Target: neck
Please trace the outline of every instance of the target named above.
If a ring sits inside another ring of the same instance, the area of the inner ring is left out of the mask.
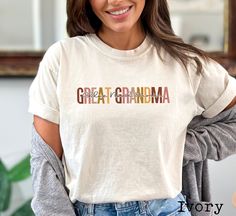
[[[107,44],[112,47],[116,49],[123,50],[127,50],[134,49],[140,45],[143,41],[145,37],[146,34],[141,25],[138,25],[134,27],[134,28],[127,32],[115,32],[107,28],[103,27],[102,26],[100,30],[98,33],[98,37],[102,40]]]

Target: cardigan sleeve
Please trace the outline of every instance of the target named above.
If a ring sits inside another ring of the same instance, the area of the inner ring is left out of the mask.
[[[71,216],[75,216],[75,212],[72,204],[69,198],[67,188],[65,187],[64,180],[63,166],[61,161],[56,155],[47,143],[44,142],[44,141],[37,132],[33,124],[32,131],[32,145],[30,154],[31,156],[30,164],[31,166],[32,182],[33,190],[33,197],[31,203],[32,209],[36,216],[43,216],[47,215],[54,216],[64,216],[66,215]]]
[[[184,152],[184,158],[183,167],[190,161],[197,162],[203,161],[206,159],[210,159],[218,161],[223,159],[231,155],[236,154],[236,105],[231,108],[222,112],[216,116],[212,118],[205,118],[202,116],[197,116],[192,120],[188,126],[186,137],[185,147]]]

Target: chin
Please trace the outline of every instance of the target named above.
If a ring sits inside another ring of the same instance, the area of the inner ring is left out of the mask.
[[[132,30],[132,27],[125,25],[127,26],[122,25],[124,26],[118,26],[114,27],[114,26],[110,28],[113,32],[122,33],[128,32]]]

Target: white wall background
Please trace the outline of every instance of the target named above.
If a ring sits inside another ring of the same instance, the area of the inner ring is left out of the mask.
[[[181,37],[184,41],[188,43],[192,43],[196,46],[207,51],[224,51],[224,0],[168,0],[169,2],[170,13],[172,21],[172,26],[176,34]],[[195,38],[195,42],[191,41],[191,39]],[[204,43],[204,38],[208,39]]]
[[[32,33],[33,20],[31,19],[32,15],[32,9],[31,11],[32,4],[32,0],[21,0],[19,5],[18,0],[0,0],[0,36],[1,34],[0,41],[0,49],[23,49],[21,48],[28,49],[32,49],[33,40]]]
[[[18,162],[29,153],[30,149],[31,129],[32,118],[31,114],[27,113],[28,99],[27,91],[32,80],[31,78],[28,79],[0,78],[0,157],[6,166],[9,168]],[[2,213],[2,216],[8,216],[11,212],[24,203],[27,199],[31,198],[32,195],[31,178],[28,179],[19,183],[15,183],[13,187],[11,205],[9,211]]]
[[[66,0],[0,0],[0,50],[43,50],[45,49],[54,42],[67,36],[65,27],[66,21],[66,12],[65,8]]]
[[[65,27],[66,21],[65,0],[0,0],[0,50],[19,50],[46,49],[54,42],[67,36]],[[30,151],[32,116],[27,112],[28,106],[28,90],[33,78],[0,78],[0,157],[8,169],[25,157]],[[13,212],[27,200],[32,197],[31,177],[29,179],[13,185],[11,204],[9,210],[3,213],[0,213],[0,216],[9,216]],[[39,11],[34,17],[32,16],[33,4],[37,4],[41,7],[35,10]],[[38,31],[40,35],[35,36]]]

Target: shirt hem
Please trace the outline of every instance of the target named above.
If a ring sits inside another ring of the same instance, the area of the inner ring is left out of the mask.
[[[211,118],[215,116],[225,109],[227,105],[231,102],[236,95],[236,86],[233,86],[234,84],[232,80],[229,80],[228,86],[227,87],[223,94],[218,99],[214,104],[210,106],[207,110],[203,111],[202,116],[206,118]]]
[[[40,116],[38,117],[42,117],[42,118],[57,124],[59,124],[59,112],[51,108],[46,106],[33,101],[31,101],[28,108],[28,112]]]

